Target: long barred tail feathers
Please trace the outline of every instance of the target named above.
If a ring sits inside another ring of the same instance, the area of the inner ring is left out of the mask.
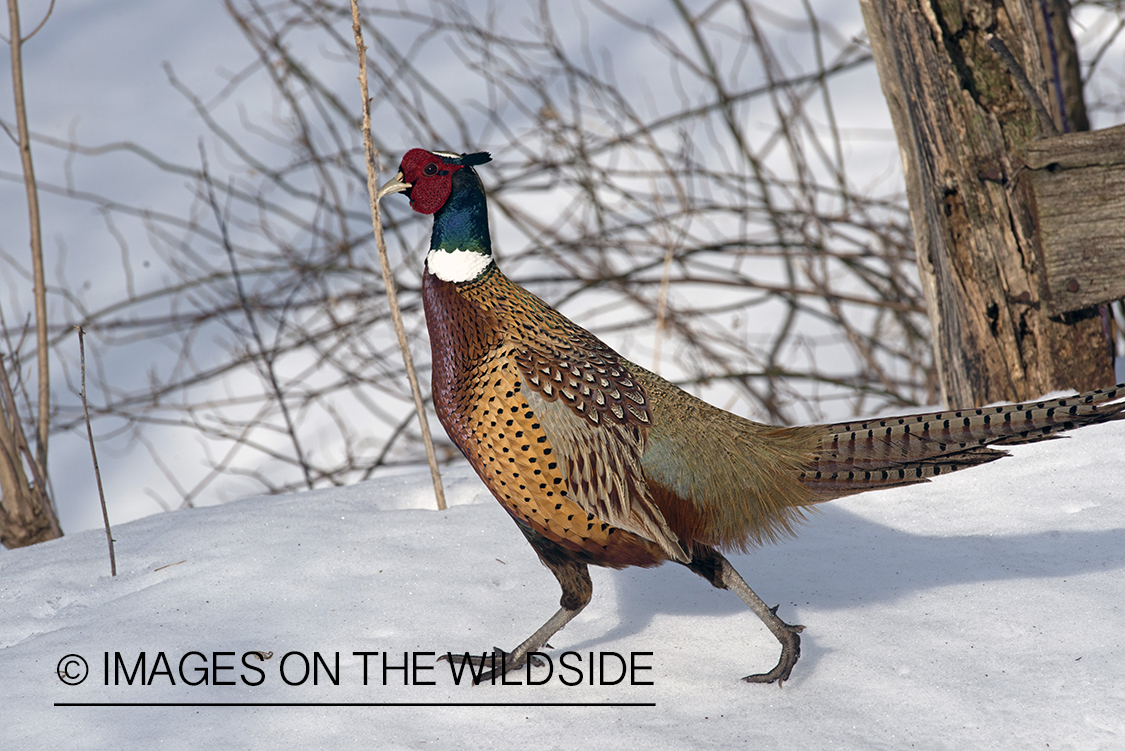
[[[868,490],[926,481],[935,476],[996,460],[1009,454],[994,446],[1007,446],[1057,438],[1058,434],[1081,426],[1125,418],[1125,383],[1111,388],[1041,402],[925,414],[823,426],[824,436],[814,460],[801,476],[802,482],[820,498],[825,500]]]

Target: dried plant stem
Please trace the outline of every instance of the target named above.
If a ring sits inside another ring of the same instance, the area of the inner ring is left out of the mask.
[[[45,477],[47,473],[47,451],[50,409],[49,352],[46,301],[46,290],[38,193],[32,160],[22,70],[22,42],[17,0],[8,0],[12,80],[19,146],[28,206],[36,320],[38,387],[36,457],[39,473]]]
[[[94,469],[108,545],[111,568],[111,576],[117,576],[114,546],[103,487],[89,415],[86,388],[86,376],[84,338],[84,329],[79,325],[77,328],[80,350],[81,387],[80,393]]]
[[[388,259],[377,195],[378,189],[378,180],[375,162],[375,151],[371,134],[370,101],[367,82],[366,49],[363,39],[357,0],[351,0],[352,20],[358,59],[363,114],[362,129],[364,140],[368,190],[373,230],[389,305],[405,368],[413,395],[421,432],[433,480],[436,502],[439,510],[446,510],[446,503],[436,453],[428,426],[425,409],[398,302],[395,283]]]

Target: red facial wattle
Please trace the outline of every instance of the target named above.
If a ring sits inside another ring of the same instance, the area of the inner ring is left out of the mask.
[[[400,165],[404,181],[411,184],[408,194],[412,208],[419,213],[432,214],[438,211],[449,198],[452,188],[452,173],[462,167],[444,161],[441,157],[416,147],[405,154]]]

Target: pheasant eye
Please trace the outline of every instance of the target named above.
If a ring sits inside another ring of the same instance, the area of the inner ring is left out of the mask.
[[[428,176],[435,175],[438,171],[438,166],[434,163],[428,163],[423,169],[423,173]]]

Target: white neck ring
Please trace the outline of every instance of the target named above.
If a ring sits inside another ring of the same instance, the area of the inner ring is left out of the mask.
[[[491,256],[477,252],[457,249],[450,251],[439,249],[431,249],[426,258],[426,266],[430,273],[443,281],[455,283],[466,282],[476,279],[492,262]]]

